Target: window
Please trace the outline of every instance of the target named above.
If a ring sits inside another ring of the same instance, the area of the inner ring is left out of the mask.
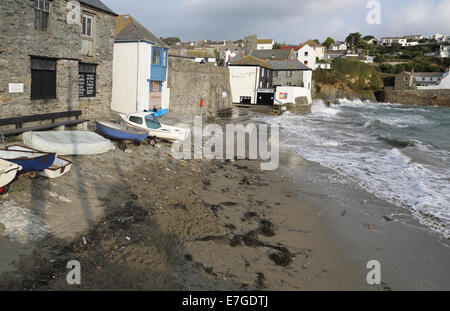
[[[154,92],[161,92],[161,83],[158,81],[152,81],[151,84],[151,90],[149,91]]]
[[[96,97],[96,65],[83,63],[79,63],[79,97],[81,98]]]
[[[163,52],[163,61],[162,65],[165,66],[167,66],[167,52],[166,50],[162,50]]]
[[[277,71],[273,71],[272,77],[273,76],[274,77],[278,77],[278,72]]]
[[[309,52],[306,51],[304,54],[305,57],[308,57],[309,56]]]
[[[50,5],[49,1],[45,0],[34,0],[35,23],[35,29],[37,30],[46,31],[47,29],[50,10]]]
[[[161,65],[161,49],[159,48],[153,48],[152,65]]]
[[[286,77],[292,77],[292,72],[293,71],[290,70],[286,71]]]
[[[262,80],[260,83],[260,88],[262,88],[263,84]]]
[[[142,125],[143,123],[143,119],[140,117],[136,117],[132,116],[129,118],[130,122],[134,122],[133,123]]]
[[[93,30],[92,32],[93,26],[93,17],[89,15],[83,14],[82,19],[82,35],[89,37],[93,37],[92,36]]]
[[[56,60],[31,57],[31,99],[56,99]]]
[[[146,123],[147,128],[152,129],[157,129],[161,128],[161,125],[158,120],[155,116],[156,115],[148,115],[145,117]]]
[[[408,81],[408,77],[405,77],[404,80],[407,81]]]
[[[82,17],[82,55],[84,56],[88,56],[92,57],[94,54],[94,39],[93,41],[94,33],[94,17],[91,15],[83,14]]]
[[[308,61],[306,59],[304,62],[305,65],[308,65]]]

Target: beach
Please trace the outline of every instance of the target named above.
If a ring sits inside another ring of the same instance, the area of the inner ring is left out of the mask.
[[[0,200],[0,249],[0,289],[7,290],[300,290],[417,290],[450,289],[448,266],[450,254],[446,241],[425,229],[411,216],[385,201],[378,199],[335,172],[303,158],[289,149],[281,148],[280,169],[273,171],[261,171],[259,161],[241,160],[175,160],[171,156],[169,143],[158,143],[158,147],[130,146],[131,154],[118,150],[101,155],[86,157],[67,157],[75,163],[70,173],[56,180],[21,178],[13,186],[12,193]],[[380,260],[382,271],[382,285],[367,284],[367,261]],[[77,259],[81,265],[81,285],[68,285],[66,278],[68,272],[67,263]]]

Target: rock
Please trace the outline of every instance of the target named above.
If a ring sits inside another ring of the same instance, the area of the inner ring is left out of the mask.
[[[259,229],[258,229],[260,233],[264,235],[266,237],[271,237],[275,236],[274,227],[273,223],[267,220],[263,219],[260,223]]]
[[[395,220],[391,217],[386,215],[383,215],[383,217],[387,222],[391,222]]]
[[[6,228],[4,224],[0,223],[0,235],[1,235],[5,232]]]
[[[370,230],[374,230],[375,229],[373,225],[369,224],[365,224],[364,227]]]
[[[277,247],[277,249],[273,249],[273,248],[268,251],[268,256],[271,260],[275,262],[276,265],[285,267],[290,265],[292,263],[294,255],[286,248],[282,247]]]
[[[132,150],[130,149],[126,149],[124,152],[128,154],[131,154],[132,152]]]
[[[266,288],[265,287],[264,283],[265,279],[265,275],[263,273],[259,272],[257,273],[256,274],[255,284],[258,289]]]

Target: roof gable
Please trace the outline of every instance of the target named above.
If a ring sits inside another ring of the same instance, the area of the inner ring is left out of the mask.
[[[115,40],[116,42],[125,41],[147,41],[152,43],[160,47],[169,48],[164,42],[159,39],[151,32],[141,24],[135,19],[129,15],[121,15],[116,18],[116,31]]]
[[[272,69],[272,68],[265,60],[251,56],[246,56],[244,57],[243,57],[231,62],[229,65],[230,66],[258,66],[270,69]]]
[[[113,15],[118,16],[118,14],[117,14],[110,9],[104,4],[99,0],[80,0],[80,4],[81,3],[86,5],[97,9]]]

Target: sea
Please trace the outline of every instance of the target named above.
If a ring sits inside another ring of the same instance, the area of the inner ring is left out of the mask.
[[[410,211],[424,225],[448,238],[450,234],[450,108],[378,103],[368,101],[340,99],[338,104],[327,106],[322,100],[314,100],[312,114],[305,116],[296,115],[288,112],[278,117],[262,117],[266,123],[279,123],[283,144],[308,160],[316,162],[349,178],[367,191],[384,200]]]

